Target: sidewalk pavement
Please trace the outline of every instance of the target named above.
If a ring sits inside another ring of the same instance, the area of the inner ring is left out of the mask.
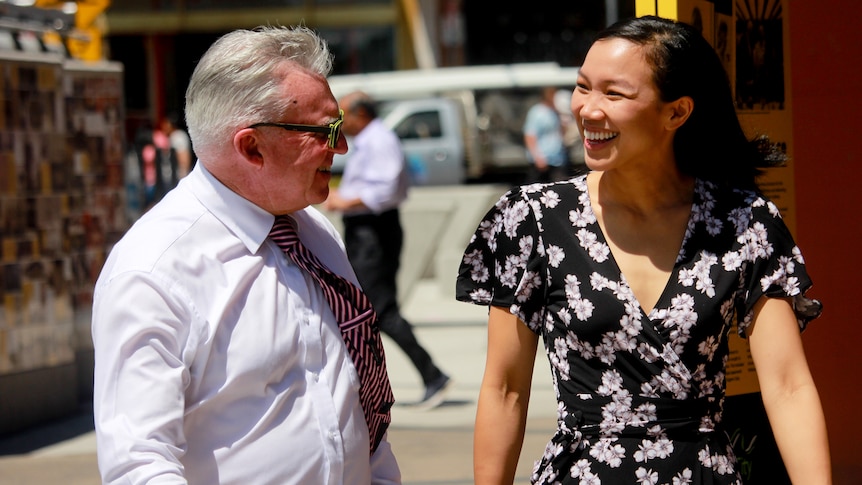
[[[408,405],[421,399],[424,389],[417,373],[401,350],[384,335],[388,367],[396,399],[389,437],[401,468],[404,485],[472,485],[472,441],[476,402],[483,372],[486,347],[486,308],[458,302],[450,295],[442,295],[438,285],[432,280],[419,280],[401,306],[403,314],[414,325],[417,337],[441,368],[454,379],[454,384],[443,404],[432,410],[419,410]],[[84,432],[24,454],[0,456],[0,485],[91,485],[99,483],[95,452],[95,440],[90,416],[78,416],[38,431],[62,436],[82,427]],[[555,430],[556,405],[547,362],[541,349],[537,357],[526,436],[517,471],[516,484],[528,483],[533,462],[541,456],[545,445]],[[20,440],[32,439],[25,433],[15,436]]]

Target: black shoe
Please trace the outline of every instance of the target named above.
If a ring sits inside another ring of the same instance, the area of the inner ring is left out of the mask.
[[[427,385],[423,399],[416,406],[425,409],[431,409],[436,407],[443,403],[448,392],[453,382],[446,374],[440,374],[442,375]]]

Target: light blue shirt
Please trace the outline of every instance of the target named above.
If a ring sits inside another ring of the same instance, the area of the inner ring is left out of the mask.
[[[537,141],[537,147],[546,158],[548,165],[560,167],[564,164],[566,157],[560,118],[554,109],[539,102],[528,110],[523,129],[524,134],[534,136]]]
[[[105,484],[352,484],[400,484],[400,474],[389,444],[385,439],[369,460],[368,430],[358,396],[359,379],[322,291],[310,276],[289,261],[268,236],[274,217],[224,186],[200,164],[154,208],[144,215],[112,249],[95,287],[92,328],[95,351],[94,409],[99,467]],[[321,213],[311,208],[294,213],[301,239],[329,268],[356,283],[339,234]]]
[[[383,124],[380,119],[374,119],[359,133],[351,141],[342,179],[338,187],[339,194],[346,199],[359,198],[374,213],[378,214],[390,209],[396,208],[407,198],[410,181],[409,172],[399,139],[395,133]],[[349,215],[369,212],[364,210],[345,211]]]

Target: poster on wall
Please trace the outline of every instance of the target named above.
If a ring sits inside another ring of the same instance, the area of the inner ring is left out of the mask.
[[[788,95],[790,78],[789,57],[786,53],[788,31],[783,0],[739,0],[734,2],[735,54],[734,72],[735,98],[740,119],[749,135],[767,135],[789,158],[784,166],[768,169],[759,181],[762,190],[779,208],[791,232],[795,232],[795,207],[793,171],[791,102]]]

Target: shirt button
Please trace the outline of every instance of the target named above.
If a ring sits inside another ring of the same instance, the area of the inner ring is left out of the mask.
[[[336,436],[337,436],[335,432],[333,431],[332,430],[329,434],[329,438],[334,441],[335,439],[336,441]]]
[[[319,378],[319,374],[316,372],[312,372],[311,376],[313,381],[316,382],[318,382]]]

